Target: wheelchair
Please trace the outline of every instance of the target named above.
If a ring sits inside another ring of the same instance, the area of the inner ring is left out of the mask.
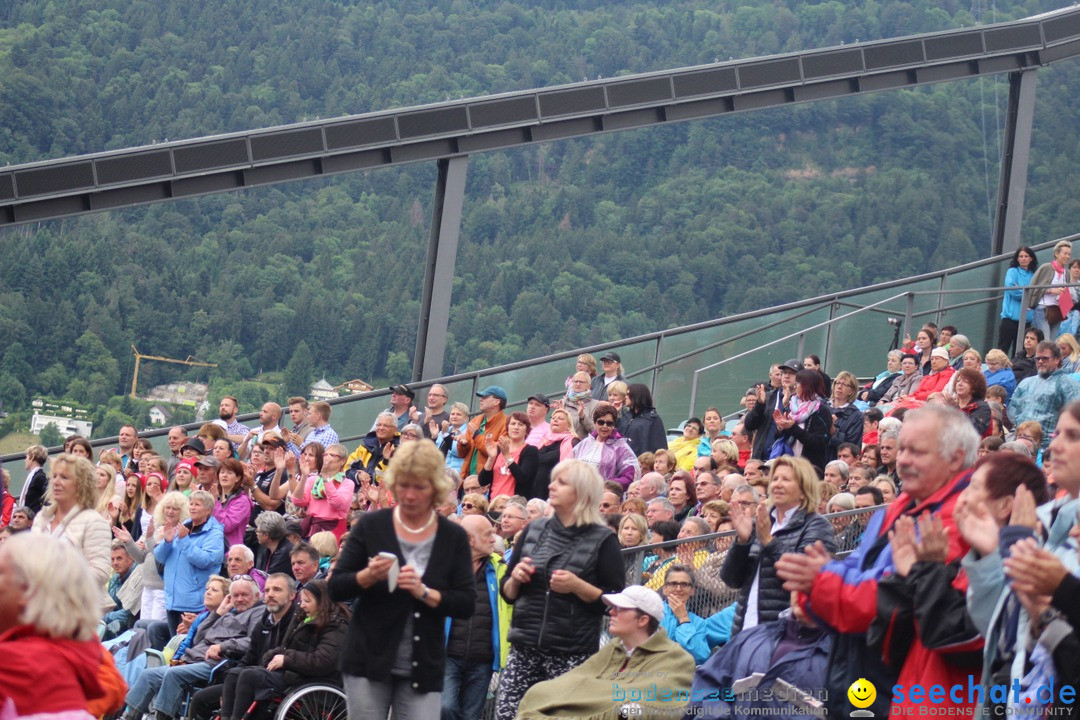
[[[291,689],[280,702],[273,716],[274,720],[347,720],[346,696],[342,689],[335,685],[323,682],[307,684]]]

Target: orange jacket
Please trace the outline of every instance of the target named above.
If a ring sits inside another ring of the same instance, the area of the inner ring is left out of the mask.
[[[463,459],[461,474],[463,478],[469,475],[478,473],[483,467],[487,459],[486,439],[490,439],[495,442],[506,433],[507,417],[501,410],[485,423],[485,416],[481,414],[471,419],[465,431],[465,439],[459,441],[457,449],[458,453]],[[475,469],[470,469],[473,456],[477,456]]]

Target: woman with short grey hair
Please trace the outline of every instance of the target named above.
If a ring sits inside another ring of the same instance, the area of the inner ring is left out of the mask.
[[[268,576],[279,572],[291,575],[291,560],[290,556],[294,545],[286,538],[287,532],[284,517],[275,512],[262,512],[256,517],[255,524],[256,536],[259,546],[255,561],[256,568],[265,572]]]

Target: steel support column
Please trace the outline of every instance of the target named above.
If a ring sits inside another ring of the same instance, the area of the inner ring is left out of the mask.
[[[468,156],[463,155],[437,160],[438,170],[422,300],[413,368],[413,381],[442,377],[448,327],[449,313],[463,205]]]
[[[1011,252],[1019,247],[1020,234],[1026,188],[1034,110],[1037,69],[1009,73],[1010,84],[999,182],[998,203],[991,249],[991,255]]]

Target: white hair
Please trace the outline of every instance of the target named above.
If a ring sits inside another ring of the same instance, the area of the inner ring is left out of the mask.
[[[99,591],[83,554],[71,544],[42,533],[26,533],[13,535],[0,548],[0,556],[6,555],[14,571],[14,583],[22,586],[26,605],[19,617],[19,622],[34,626],[38,632],[53,638],[67,638],[79,641],[88,641],[95,636],[100,617],[99,613],[100,599]]]

